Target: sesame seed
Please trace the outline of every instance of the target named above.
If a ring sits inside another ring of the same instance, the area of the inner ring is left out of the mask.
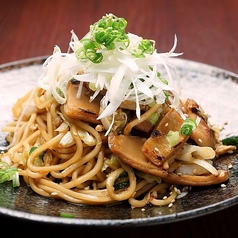
[[[167,196],[165,196],[164,195],[163,200],[167,199]]]
[[[51,194],[52,196],[57,195],[57,192],[52,192]]]
[[[232,164],[229,164],[228,167],[230,169],[233,167]]]
[[[198,139],[198,140],[201,144],[203,142],[201,138]]]
[[[225,184],[221,184],[222,189],[223,188],[226,188],[226,185]]]
[[[168,125],[168,123],[166,123],[165,126],[166,128]]]
[[[173,203],[170,203],[168,206],[170,209],[173,205]]]
[[[143,208],[142,207],[141,212],[145,212],[145,208]]]
[[[180,189],[179,189],[175,187],[174,188],[174,189],[177,194],[181,194],[181,193]]]

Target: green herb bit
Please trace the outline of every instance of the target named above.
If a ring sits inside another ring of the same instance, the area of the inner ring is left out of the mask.
[[[60,88],[56,88],[57,93],[62,97],[65,98],[65,96],[63,92]]]
[[[7,181],[11,181],[12,179],[13,183],[13,187],[15,187],[19,186],[19,178],[18,169],[14,167],[10,167],[6,162],[0,162],[0,183],[3,183]]]
[[[160,116],[156,111],[155,113],[151,114],[151,116],[150,117],[145,120],[150,123],[151,126],[154,126],[157,122]]]
[[[60,215],[60,217],[67,218],[74,218],[74,215],[70,213],[61,212]]]
[[[166,139],[167,139],[170,145],[171,146],[175,146],[180,142],[180,138],[179,133],[178,131],[169,131],[167,135],[166,134]]]
[[[37,148],[38,147],[34,146],[30,148],[29,155],[33,153]]]
[[[182,135],[187,136],[191,135],[192,131],[197,128],[197,124],[195,120],[191,118],[186,118],[183,123],[181,127],[180,132]]]
[[[117,182],[118,179],[124,178],[128,176],[128,173],[125,171],[120,174],[115,182]]]
[[[165,101],[166,103],[169,99],[170,95],[171,94],[165,91],[163,91],[165,96]]]
[[[125,181],[125,177],[126,178],[128,177],[128,173],[125,171],[121,173],[115,181],[114,183],[114,187],[115,191],[122,189],[129,186],[130,182],[129,184],[129,181]]]
[[[122,181],[124,182],[119,182],[121,183],[114,184],[114,187],[115,191],[128,187],[130,183],[128,182],[130,181]]]
[[[42,166],[43,164],[43,157],[45,156],[46,152],[47,151],[43,151],[37,158],[35,158],[34,164],[37,166]],[[30,148],[29,155],[30,155],[39,147],[36,146],[34,146]]]
[[[237,146],[238,144],[238,135],[236,136],[231,136],[226,138],[222,140],[222,143],[225,145],[233,145]]]

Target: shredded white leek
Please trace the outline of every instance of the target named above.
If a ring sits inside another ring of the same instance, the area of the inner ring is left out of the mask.
[[[39,79],[39,86],[49,91],[61,105],[67,102],[67,84],[73,78],[81,82],[86,82],[92,84],[97,89],[91,99],[92,101],[101,90],[106,89],[106,93],[101,102],[102,113],[98,117],[99,120],[112,115],[124,100],[129,100],[136,103],[136,115],[140,119],[140,104],[144,105],[148,102],[154,101],[159,104],[163,104],[166,99],[164,91],[171,91],[174,97],[170,99],[171,103],[171,107],[177,108],[179,104],[179,97],[177,92],[179,83],[179,78],[174,67],[169,62],[169,58],[181,55],[180,53],[174,53],[177,43],[177,37],[174,38],[174,44],[170,51],[166,53],[158,53],[155,49],[152,54],[144,53],[142,57],[136,57],[134,53],[138,47],[143,38],[131,33],[126,34],[129,40],[129,46],[122,48],[121,44],[115,42],[115,48],[110,50],[102,47],[96,52],[103,54],[103,60],[98,64],[86,59],[78,59],[75,54],[82,48],[82,44],[73,30],[72,35],[69,45],[73,52],[62,53],[59,47],[55,46],[53,54],[46,60],[43,66],[44,70],[43,74]],[[158,72],[169,83],[165,84],[158,76]],[[90,31],[89,33],[82,39],[90,38]],[[84,72],[79,74],[77,72]]]

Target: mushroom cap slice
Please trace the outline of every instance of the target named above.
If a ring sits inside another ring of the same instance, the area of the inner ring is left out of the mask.
[[[164,182],[171,184],[191,186],[207,186],[211,185],[220,184],[228,180],[229,178],[229,172],[225,170],[218,170],[218,174],[217,176],[212,174],[202,175],[191,175],[181,174],[181,175],[174,173],[169,173],[167,177],[162,179],[165,181]]]
[[[166,169],[165,171],[162,166],[160,167],[153,164],[141,151],[141,149],[144,143],[145,139],[135,136],[127,136],[122,134],[118,135],[114,134],[115,133],[110,133],[108,137],[108,145],[112,152],[119,156],[120,159],[125,163],[131,166],[131,167],[139,170],[146,173],[161,177],[166,177],[168,173]]]
[[[77,98],[78,85],[70,82],[68,86],[68,98],[66,103],[63,108],[66,115],[71,118],[80,120],[96,124],[99,124],[100,122],[97,118],[99,115],[100,105],[101,95],[98,95],[91,103],[90,100],[90,96],[86,93],[88,93],[88,89],[84,86],[82,87],[82,91],[80,96],[80,100],[79,98]]]

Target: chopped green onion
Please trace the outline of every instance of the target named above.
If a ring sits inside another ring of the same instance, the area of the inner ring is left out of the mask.
[[[12,177],[13,187],[19,187],[20,185],[19,172],[17,171],[18,172],[14,173]]]
[[[30,148],[29,155],[33,153],[33,150],[34,152],[37,148],[38,147],[34,146]]]
[[[159,78],[164,84],[168,85],[168,81],[164,78],[160,77]]]
[[[237,147],[238,143],[238,136],[231,136],[229,137],[228,137],[222,140],[222,143],[225,145],[236,145]]]
[[[179,132],[177,131],[169,131],[167,135],[166,134],[166,139],[167,139],[170,145],[170,146],[174,146],[177,145],[180,141]]]
[[[192,131],[197,128],[197,124],[195,120],[190,118],[186,118],[183,123],[181,127],[180,132],[181,134],[187,136],[191,135]]]
[[[144,53],[151,54],[154,52],[154,46],[152,45],[150,40],[146,39],[142,39],[139,44],[137,49],[134,50],[133,55],[137,57],[138,58],[146,56],[144,54]]]
[[[7,181],[11,181],[12,179],[13,183],[13,187],[18,187],[20,184],[19,180],[19,176],[18,169],[14,167],[10,167],[7,163],[3,162],[0,162],[0,183],[3,183]]]
[[[109,15],[104,16],[98,21],[93,24],[90,28],[90,38],[84,38],[80,41],[83,46],[76,51],[75,54],[78,59],[88,59],[94,63],[100,63],[103,58],[103,54],[99,51],[105,47],[107,50],[111,50],[115,49],[115,43],[121,43],[121,49],[126,48],[129,44],[129,38],[125,31],[127,25],[127,21],[123,18],[119,18],[111,14],[107,14]],[[144,46],[146,47],[145,52],[150,50],[148,46]]]
[[[36,158],[35,159],[34,164],[37,166],[42,166],[43,164],[43,158],[46,153],[46,151],[44,151]],[[29,155],[30,155],[39,147],[36,146],[34,146],[30,148]]]
[[[145,120],[150,123],[150,125],[154,126],[157,122],[159,118],[159,114],[156,112],[152,114],[151,115],[150,117]]]
[[[60,217],[67,218],[74,218],[74,215],[70,213],[61,212],[60,215]]]
[[[127,21],[123,18],[116,17],[115,15],[111,14],[106,14],[108,15],[102,17],[99,21],[94,23],[91,27],[90,29],[92,37],[93,40],[99,44],[104,46],[109,50],[111,50],[115,48],[115,43],[113,42],[119,42],[126,43],[126,45],[129,45],[129,40],[127,34],[126,35],[125,29],[127,25]]]
[[[82,49],[80,49],[76,52],[76,56],[79,57],[86,58],[93,62],[94,63],[100,63],[102,61],[102,57],[103,59],[102,53],[99,53],[98,50],[101,49],[100,45],[98,43],[94,42],[89,39],[83,39],[80,41],[83,45],[83,57],[81,53],[82,51]]]

